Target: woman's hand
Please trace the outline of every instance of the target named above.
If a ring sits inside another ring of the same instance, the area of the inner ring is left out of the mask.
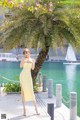
[[[20,68],[24,67],[23,66],[25,61],[24,62],[24,58],[23,57],[20,64]]]

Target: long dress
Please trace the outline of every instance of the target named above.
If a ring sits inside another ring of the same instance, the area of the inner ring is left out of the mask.
[[[20,74],[20,84],[24,93],[24,97],[25,101],[34,101],[35,99],[35,97],[33,89],[33,84],[31,74],[32,63],[29,63],[25,62],[23,66],[23,69],[21,73]]]

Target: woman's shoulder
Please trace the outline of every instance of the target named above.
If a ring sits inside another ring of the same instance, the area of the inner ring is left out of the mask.
[[[30,58],[31,61],[34,62],[35,62],[35,59],[34,58]]]

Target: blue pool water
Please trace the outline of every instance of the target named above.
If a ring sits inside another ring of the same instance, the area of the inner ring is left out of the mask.
[[[68,104],[70,92],[75,91],[73,92],[77,92],[77,97],[78,114],[80,117],[80,91],[79,93],[80,89],[80,65],[66,65],[62,63],[58,63],[54,62],[55,63],[45,63],[43,64],[41,70],[40,68],[40,73],[41,71],[42,75],[46,75],[47,77],[47,82],[49,79],[53,79],[53,93],[55,94],[56,83],[57,84],[62,84],[62,92],[63,96],[66,101],[66,104],[64,101],[64,105],[65,103],[69,108],[69,104]],[[15,81],[18,80],[21,70],[19,66],[20,63],[18,62],[14,63],[16,62],[0,62],[0,75],[4,76],[5,77]],[[0,83],[5,83],[9,81],[3,80],[5,79],[0,78]]]

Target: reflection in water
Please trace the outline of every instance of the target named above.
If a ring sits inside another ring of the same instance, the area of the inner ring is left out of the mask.
[[[68,65],[64,66],[66,67],[66,78],[68,82],[67,81],[68,87],[68,88],[70,92],[73,91],[74,86],[74,82],[76,73],[76,66],[78,65]]]

